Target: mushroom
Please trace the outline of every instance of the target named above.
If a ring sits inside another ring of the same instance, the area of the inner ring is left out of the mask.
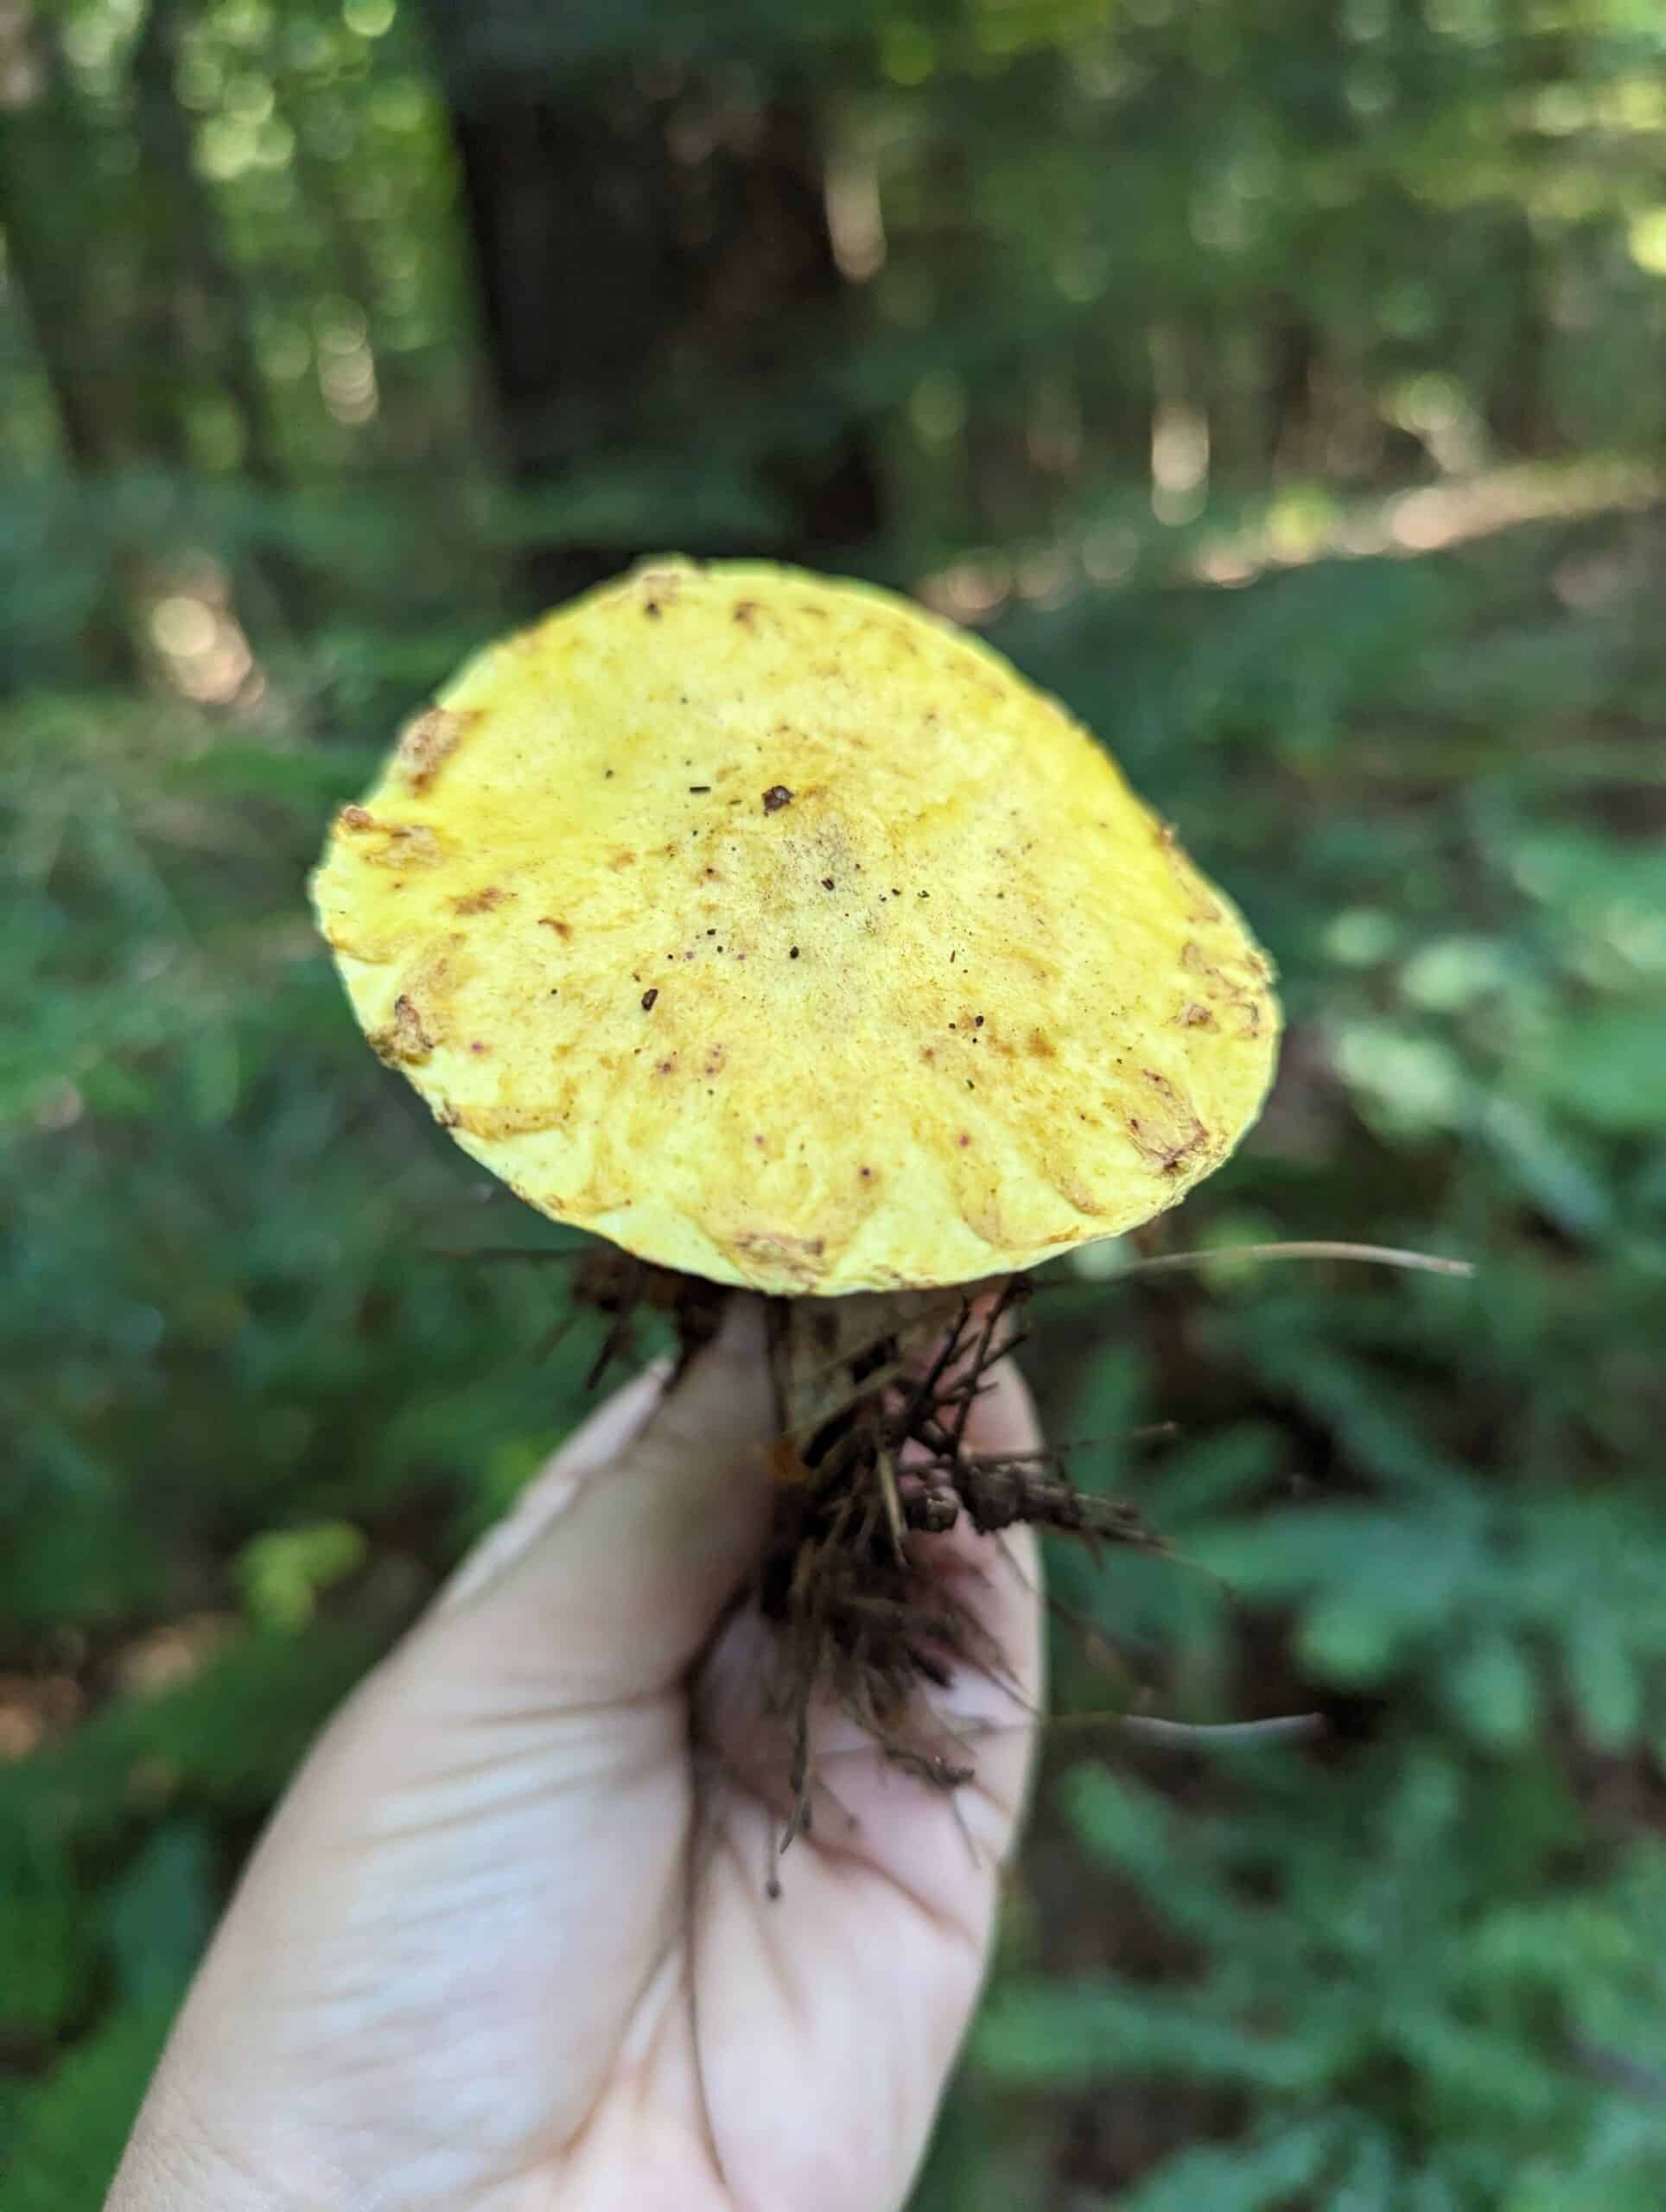
[[[907,1535],[957,1510],[995,1526],[996,1503],[972,1503],[955,1463],[899,1478],[922,1446],[887,1413],[907,1337],[944,1324],[991,1351],[958,1286],[1012,1281],[1047,1258],[1148,1221],[1219,1165],[1257,1115],[1274,1065],[1279,1019],[1268,964],[1230,900],[1202,875],[1087,732],[984,645],[883,590],[757,563],[653,562],[480,654],[410,725],[372,791],[339,816],[313,887],[318,916],[361,1027],[464,1148],[534,1206],[683,1280],[751,1288],[776,1300],[776,1369],[794,1482],[883,1489],[873,1547],[905,1578]]]

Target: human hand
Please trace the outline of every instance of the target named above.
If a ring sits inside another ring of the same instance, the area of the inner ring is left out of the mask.
[[[906,2197],[980,1984],[998,1884],[1024,1793],[1040,1669],[1036,1559],[1026,1531],[1000,1543],[956,1533],[912,1540],[1007,1656],[1009,1682],[960,1666],[945,1702],[976,1758],[976,1779],[950,1795],[894,1769],[836,1712],[817,1713],[811,1735],[815,1822],[779,1862],[780,1896],[766,1891],[786,1803],[781,1726],[762,1708],[768,1630],[730,1603],[760,1554],[771,1505],[764,1452],[774,1432],[759,1306],[736,1298],[721,1336],[668,1391],[663,1370],[627,1384],[578,1432],[325,1732],[269,1826],[193,1987],[130,2145],[106,2212],[881,2212]],[[968,1443],[984,1452],[1033,1449],[1038,1439],[1024,1386],[1008,1368],[976,1403]]]

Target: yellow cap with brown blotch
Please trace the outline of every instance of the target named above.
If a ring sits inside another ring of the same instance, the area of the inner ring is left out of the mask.
[[[379,1055],[404,1072],[462,1147],[537,1209],[664,1266],[777,1294],[941,1286],[1027,1267],[1075,1245],[1127,1230],[1170,1205],[1224,1160],[1258,1113],[1275,1062],[1279,1019],[1269,966],[1232,905],[1201,875],[1089,734],[989,649],[887,592],[771,565],[656,561],[480,654],[406,729],[375,788],[339,816],[313,887],[317,912],[359,1021]]]

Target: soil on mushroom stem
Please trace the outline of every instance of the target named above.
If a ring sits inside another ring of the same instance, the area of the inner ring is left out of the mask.
[[[972,1768],[945,1755],[922,1704],[923,1691],[949,1688],[957,1665],[1005,1677],[1006,1656],[928,1564],[929,1541],[962,1526],[986,1537],[1017,1523],[1065,1533],[1089,1542],[1162,1547],[1129,1505],[1078,1489],[1057,1450],[1016,1455],[980,1453],[968,1443],[973,1408],[996,1364],[1022,1340],[1027,1279],[1014,1277],[962,1290],[769,1300],[767,1340],[780,1427],[769,1453],[775,1498],[772,1530],[749,1599],[777,1632],[769,1704],[786,1719],[788,1810],[782,1846],[810,1827],[812,1786],[809,1719],[817,1700],[830,1699],[894,1763],[945,1790],[971,1779]],[[628,1345],[633,1316],[647,1307],[673,1319],[685,1361],[715,1333],[728,1290],[609,1251],[588,1255],[575,1280],[575,1300],[608,1315],[611,1324],[591,1377],[594,1382]]]

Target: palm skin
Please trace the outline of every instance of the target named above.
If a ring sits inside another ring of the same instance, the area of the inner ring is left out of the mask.
[[[949,1796],[887,1764],[835,1713],[814,1718],[814,1825],[774,1862],[785,1805],[782,1728],[760,1709],[766,1630],[730,1602],[760,1552],[770,1506],[765,1452],[773,1429],[757,1309],[738,1300],[724,1332],[670,1391],[652,1371],[621,1390],[579,1432],[321,1738],[257,1852],[182,2012],[117,2180],[106,2212],[881,2212],[905,2199],[979,1986],[998,1885],[1023,1796],[1039,1665],[1035,1563],[1027,1544],[926,1538],[931,1560],[1006,1654],[1009,1680],[962,1673],[946,1702],[974,1745],[977,1779]],[[1007,1371],[976,1408],[977,1448],[1023,1451],[1037,1440],[1023,1386]]]

